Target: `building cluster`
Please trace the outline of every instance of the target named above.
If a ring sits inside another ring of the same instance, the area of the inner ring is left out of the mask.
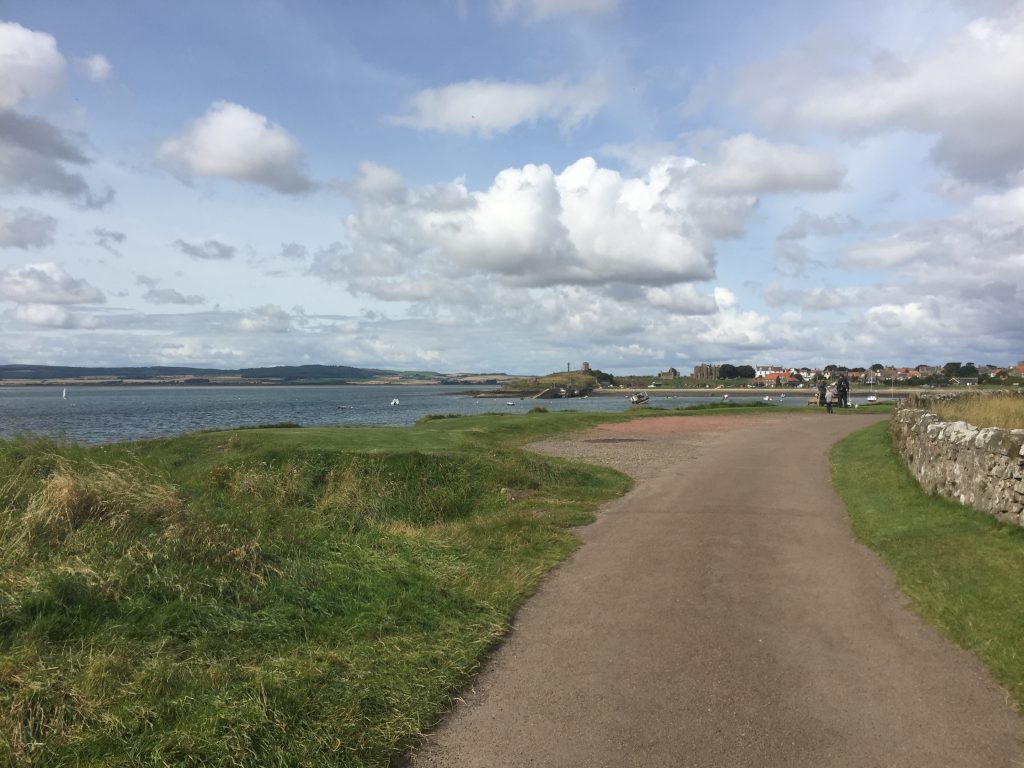
[[[752,383],[756,386],[773,387],[796,386],[801,383],[815,381],[820,378],[833,381],[843,375],[852,382],[860,381],[867,384],[904,383],[914,380],[923,380],[943,374],[944,367],[923,364],[913,367],[903,367],[885,366],[881,368],[857,368],[851,369],[830,366],[826,369],[803,367],[787,367],[775,365],[757,365],[753,367],[755,375]],[[986,365],[973,367],[976,373],[952,378],[953,383],[976,383],[979,379],[1015,377],[1024,377],[1024,359],[1013,366],[999,367]],[[718,380],[722,366],[703,363],[694,367],[692,377],[701,380]]]
[[[704,363],[694,367],[692,377],[701,380],[714,380],[719,378],[720,366],[718,365],[708,364]]]

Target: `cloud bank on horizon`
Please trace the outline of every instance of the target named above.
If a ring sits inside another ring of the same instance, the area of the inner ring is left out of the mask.
[[[1024,2],[966,0],[931,3],[755,3],[737,0],[689,7],[664,0],[436,0],[393,12],[366,4],[214,3],[145,4],[129,15],[112,0],[81,8],[54,0],[10,0],[0,25],[0,361],[47,364],[240,366],[315,363],[446,370],[543,372],[586,360],[604,371],[631,372],[718,362],[808,365],[939,364],[952,360],[1005,366],[1024,356]]]

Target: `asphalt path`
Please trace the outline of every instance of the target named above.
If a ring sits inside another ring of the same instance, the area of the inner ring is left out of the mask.
[[[572,441],[542,443],[537,450],[605,462],[632,472],[639,479],[634,491],[606,506],[595,523],[581,530],[583,546],[546,580],[536,595],[521,609],[509,634],[454,711],[427,738],[409,762],[419,768],[527,766],[845,767],[991,768],[1024,765],[1022,720],[976,658],[952,645],[912,613],[892,574],[874,554],[854,541],[844,509],[829,482],[827,453],[836,440],[879,419],[859,414],[827,415],[811,408],[807,414],[742,418],[664,418],[605,426]]]

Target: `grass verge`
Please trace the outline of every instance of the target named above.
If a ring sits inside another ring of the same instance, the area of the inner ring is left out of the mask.
[[[28,438],[0,442],[0,766],[385,766],[443,712],[544,574],[578,545],[570,527],[589,522],[600,503],[626,491],[631,481],[618,472],[527,453],[522,443],[627,417],[623,415],[541,414],[435,419],[408,429],[325,429],[267,428],[198,433],[172,439],[89,448]]]
[[[1002,524],[983,514],[925,492],[904,467],[889,438],[885,422],[845,438],[833,450],[831,460],[832,481],[847,507],[856,537],[881,555],[894,571],[917,611],[953,641],[976,654],[1014,697],[1019,710],[1024,703],[1024,529]]]

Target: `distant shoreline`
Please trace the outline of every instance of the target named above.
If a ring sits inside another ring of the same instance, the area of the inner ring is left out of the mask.
[[[637,391],[644,391],[653,397],[665,396],[680,397],[720,397],[724,395],[735,396],[764,396],[779,397],[784,395],[788,398],[813,397],[818,394],[815,387],[794,388],[790,387],[739,387],[707,388],[636,387],[632,388],[606,388],[591,390],[585,394],[591,397],[627,397]],[[913,393],[919,394],[937,391],[924,387],[881,387],[853,386],[850,391],[851,395],[862,395],[873,391],[884,397],[892,395],[903,396]],[[530,399],[543,390],[539,389],[516,391],[497,389],[473,394],[478,397],[517,399]],[[939,391],[966,391],[951,387]]]
[[[376,379],[372,380],[270,380],[215,377],[207,379],[106,379],[59,378],[45,379],[0,379],[0,388],[22,388],[48,386],[73,387],[88,386],[122,386],[129,387],[146,386],[169,387],[213,387],[236,386],[244,387],[267,386],[429,386],[462,387],[498,386],[501,382],[479,381],[456,379],[446,381],[405,379],[401,380]]]

